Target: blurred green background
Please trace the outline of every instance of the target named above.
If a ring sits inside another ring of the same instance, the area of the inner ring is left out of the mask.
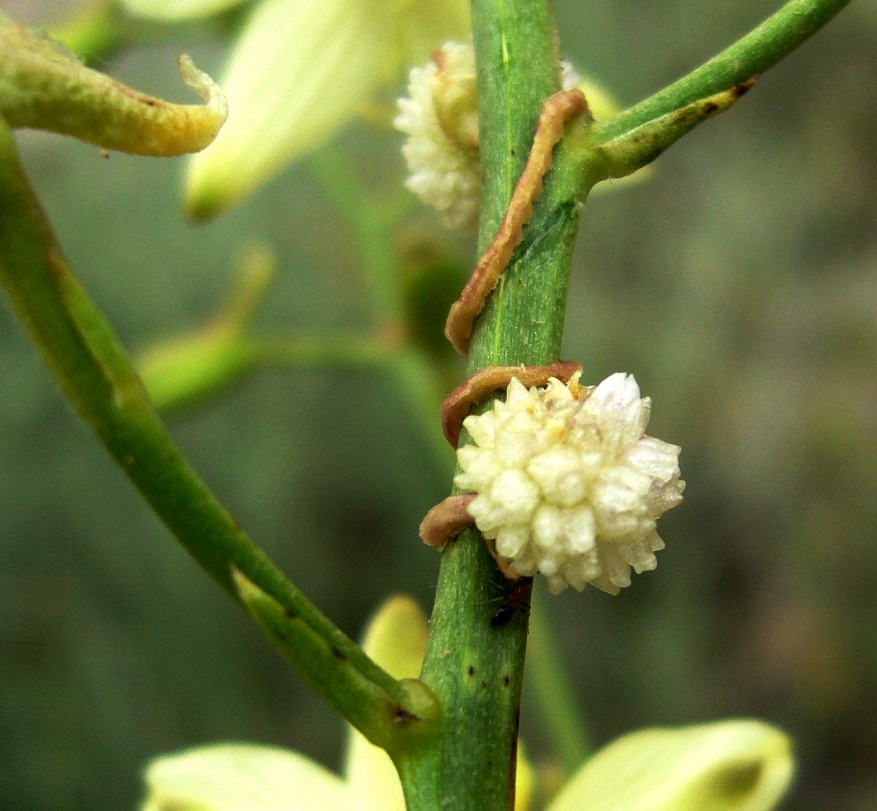
[[[877,201],[877,2],[856,0],[825,31],[765,77],[736,108],[694,132],[659,161],[650,183],[592,199],[584,218],[571,290],[565,356],[583,361],[589,383],[617,370],[632,371],[654,404],[650,433],[681,445],[686,502],[662,520],[659,566],[616,599],[592,590],[552,598],[551,612],[592,737],[598,744],[635,727],[754,715],[774,721],[795,736],[800,769],[788,809],[877,809]],[[61,398],[6,307],[0,318],[0,806],[16,811],[107,811],[135,807],[143,763],[158,753],[216,740],[253,740],[293,747],[335,767],[342,753],[342,725],[277,657],[251,624],[186,557]],[[449,488],[450,456],[438,461],[409,404],[389,379],[373,372],[269,371],[170,425],[183,448],[242,524],[325,611],[351,635],[388,592],[408,592],[430,606],[438,558],[416,539],[419,518]],[[356,250],[307,159],[293,167],[244,205],[198,228],[180,216],[182,162],[111,155],[58,136],[20,133],[25,163],[72,264],[129,346],[137,348],[208,319],[228,289],[235,261],[252,241],[268,242],[280,257],[278,278],[259,329],[323,334],[369,326]],[[698,64],[774,10],[776,2],[560,1],[557,8],[564,54],[631,103]],[[187,102],[174,59],[184,49],[214,75],[220,72],[225,42],[208,28],[195,25],[126,51],[100,67],[145,91]],[[398,136],[349,128],[335,143],[377,195],[389,194],[403,179]],[[399,237],[428,233],[464,267],[474,258],[474,240],[447,235],[428,212],[414,208]],[[524,733],[534,756],[543,757],[545,737],[532,701],[525,697]],[[59,4],[21,1],[2,5],[17,18],[49,19]]]

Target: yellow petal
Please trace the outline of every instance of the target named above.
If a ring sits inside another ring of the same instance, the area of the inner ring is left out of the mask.
[[[790,739],[777,728],[756,720],[732,720],[690,727],[646,729],[624,736],[603,749],[584,765],[549,805],[548,811],[713,811],[768,811],[776,806],[790,784],[794,772]]]
[[[419,675],[426,646],[428,630],[426,618],[415,602],[408,597],[396,596],[386,601],[378,610],[367,627],[363,643],[363,650],[396,679],[415,678]],[[405,804],[400,782],[394,766],[385,751],[373,745],[352,728],[344,771],[359,808],[377,811],[405,811]]]
[[[529,811],[535,786],[535,777],[534,770],[527,756],[523,742],[519,739],[517,753],[516,774],[515,811]]]
[[[133,15],[159,19],[178,20],[202,17],[225,10],[242,2],[242,0],[120,0],[120,4],[125,10]]]
[[[394,58],[395,21],[381,12],[379,3],[356,0],[320,0],[316,2],[296,2],[292,0],[263,0],[249,19],[234,50],[223,84],[231,108],[227,125],[211,147],[191,162],[187,186],[187,206],[193,217],[208,217],[247,195],[295,159],[316,147],[350,120],[386,76]]]
[[[399,595],[389,598],[377,611],[367,627],[364,635],[363,646],[365,652],[396,679],[418,678],[426,648],[428,629],[426,618],[419,606],[409,597]]]
[[[146,772],[147,796],[140,811],[290,811],[345,811],[352,807],[347,787],[337,776],[303,756],[278,748],[241,744],[217,744],[158,758],[151,763]]]

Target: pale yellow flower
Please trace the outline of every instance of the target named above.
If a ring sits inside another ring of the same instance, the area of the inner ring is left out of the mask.
[[[209,216],[240,200],[292,162],[328,139],[371,103],[380,87],[396,81],[409,65],[422,61],[447,38],[465,36],[469,29],[468,2],[462,0],[263,0],[256,4],[235,43],[221,82],[229,103],[229,118],[220,136],[202,158],[190,163],[186,192],[188,209],[195,216]],[[232,0],[122,0],[132,12],[156,17],[173,18],[200,16],[233,5]]]
[[[782,732],[769,724],[753,719],[738,719],[686,727],[645,729],[623,736],[602,749],[582,767],[560,791],[545,811],[768,811],[777,805],[791,784],[794,768],[790,739]]]
[[[296,752],[253,744],[221,743],[158,758],[146,770],[147,796],[141,811],[406,811],[402,789],[394,765],[384,750],[373,745],[359,733],[349,727],[348,750],[342,775],[337,775]],[[416,678],[419,674],[427,639],[427,621],[419,607],[409,597],[390,598],[377,613],[367,629],[362,648],[395,679]],[[517,811],[526,811],[532,790],[532,770],[527,761],[519,756]]]
[[[604,748],[582,766],[548,804],[544,811],[771,811],[791,783],[793,768],[790,741],[780,730],[757,720],[733,720],[688,727],[649,729],[625,735]],[[146,772],[147,796],[140,811],[406,811],[400,783],[389,756],[357,733],[351,735],[343,775],[336,774],[297,753],[273,747],[231,743],[202,747],[154,760]],[[415,677],[419,672],[427,636],[426,619],[411,599],[395,596],[384,605],[370,625],[363,645],[367,652],[396,678]],[[529,811],[532,805],[534,773],[526,758],[519,754],[516,811]]]

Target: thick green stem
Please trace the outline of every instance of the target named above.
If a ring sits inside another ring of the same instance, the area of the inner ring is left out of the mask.
[[[417,756],[398,762],[410,810],[443,807],[484,811],[508,810],[513,806],[516,744],[520,695],[526,640],[528,595],[508,622],[495,627],[490,620],[517,587],[503,579],[478,532],[467,531],[444,550],[422,679],[435,691],[444,707],[445,728],[442,741],[423,746]],[[483,189],[480,242],[482,249],[492,240],[527,158],[543,101],[558,89],[558,61],[553,23],[546,0],[477,0],[473,5],[473,25],[478,69]],[[544,363],[559,357],[571,251],[581,210],[580,184],[558,184],[556,174],[549,180],[520,246],[481,318],[472,340],[469,372],[497,364]]]
[[[835,15],[846,1],[794,0],[755,31],[692,74],[598,128],[575,123],[556,150],[553,168],[522,240],[476,324],[469,359],[469,373],[493,365],[548,363],[559,358],[572,248],[585,197],[594,182],[643,165],[702,120],[734,103],[758,74],[777,62]],[[397,759],[410,809],[450,806],[462,809],[509,809],[513,803],[514,758],[527,623],[524,611],[500,628],[492,626],[490,601],[508,598],[509,592],[476,530],[465,532],[444,551],[422,680],[434,689],[444,707],[445,733],[441,741],[430,741],[414,756]],[[478,74],[483,192],[480,239],[481,251],[493,240],[527,156],[542,102],[558,88],[556,42],[546,0],[473,0],[473,25]],[[578,757],[581,741],[570,748],[569,761]]]
[[[238,571],[297,620],[292,631],[300,637],[298,649],[291,645],[292,658],[303,675],[324,699],[369,737],[388,744],[385,728],[370,728],[368,708],[378,695],[386,706],[417,717],[418,702],[412,702],[409,691],[367,657],[362,650],[306,599],[265,554],[252,542],[187,463],[159,419],[119,340],[70,270],[21,168],[11,131],[0,118],[0,280],[18,314],[71,403],[91,427],[162,520],[208,574],[237,599],[241,597],[232,572]],[[324,661],[307,653],[317,648],[330,652]]]

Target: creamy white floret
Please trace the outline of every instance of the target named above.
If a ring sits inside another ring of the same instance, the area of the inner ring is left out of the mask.
[[[478,527],[513,571],[523,576],[546,575],[551,591],[557,593],[569,586],[581,590],[589,583],[613,595],[630,583],[630,568],[639,573],[656,567],[655,555],[664,545],[656,530],[656,520],[667,510],[681,502],[683,489],[678,462],[680,448],[644,434],[649,419],[650,399],[642,398],[634,376],[618,373],[592,388],[581,387],[576,376],[567,386],[553,377],[545,388],[525,388],[516,378],[509,384],[506,399],[481,416],[469,416],[463,423],[474,443],[459,448],[457,486],[478,494],[468,508]]]
[[[405,184],[425,204],[439,211],[446,226],[453,228],[471,227],[477,223],[481,197],[480,150],[475,63],[472,43],[447,42],[427,65],[412,68],[409,75],[408,96],[398,99],[398,112],[393,125],[408,136],[402,149],[409,171]],[[563,62],[561,79],[563,88],[578,87],[583,79],[568,63]]]

